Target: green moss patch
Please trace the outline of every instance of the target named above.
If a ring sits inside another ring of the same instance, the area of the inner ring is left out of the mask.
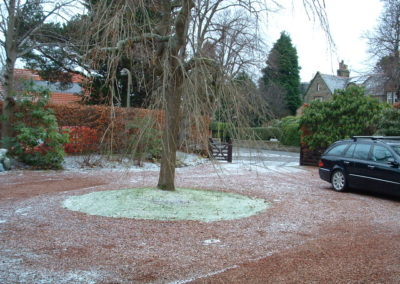
[[[175,191],[163,191],[156,189],[136,188],[138,189],[130,189],[103,191],[77,196],[72,196],[65,200],[63,204],[65,208],[75,211],[83,212],[92,215],[120,218],[151,219],[156,220],[196,220],[206,222],[237,219],[251,216],[265,209],[269,206],[263,199],[257,199],[238,194],[228,193],[214,191],[187,189],[178,189]]]

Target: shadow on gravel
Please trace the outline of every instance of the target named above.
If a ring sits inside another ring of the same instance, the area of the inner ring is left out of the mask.
[[[363,196],[367,196],[377,198],[384,200],[392,201],[396,202],[400,202],[400,196],[393,194],[387,194],[381,193],[371,192],[364,190],[358,189],[354,189],[350,188],[345,192],[334,192],[330,184],[325,184],[327,185],[322,185],[317,188],[324,191],[330,191],[335,193],[341,195],[343,195],[347,193],[355,194]]]
[[[349,191],[347,192],[358,194],[360,195],[373,197],[385,200],[391,201],[400,202],[400,196],[397,196],[393,194],[387,194],[371,192],[361,190],[357,189],[349,189]]]

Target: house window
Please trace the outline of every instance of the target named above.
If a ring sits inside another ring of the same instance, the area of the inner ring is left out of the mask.
[[[316,101],[318,101],[322,102],[323,101],[323,97],[319,96],[318,97],[314,97],[315,102]]]
[[[320,84],[317,84],[317,91],[320,91],[321,87]]]
[[[398,100],[397,96],[395,92],[387,92],[387,102],[390,103],[394,103],[398,101]]]

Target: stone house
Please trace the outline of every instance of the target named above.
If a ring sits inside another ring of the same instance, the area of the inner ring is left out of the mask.
[[[365,86],[365,95],[374,97],[383,102],[394,103],[400,101],[393,89],[385,80],[384,76],[380,74],[376,74],[354,77],[350,77],[350,72],[347,65],[342,60],[339,64],[339,68],[337,71],[337,75],[329,75],[318,72],[311,81],[309,86],[305,93],[304,100],[305,103],[309,103],[314,100],[325,101],[331,100],[333,95],[336,90],[342,90],[351,85]]]

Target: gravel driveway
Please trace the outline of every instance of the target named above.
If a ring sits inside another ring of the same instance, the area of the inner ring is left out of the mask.
[[[297,166],[295,153],[280,154],[282,159],[272,158],[278,153],[265,151],[260,159],[245,159],[246,155],[239,161],[219,167],[206,163],[178,169],[176,182],[179,187],[189,187],[238,193],[264,199],[271,204],[270,208],[255,216],[238,220],[207,223],[192,221],[151,221],[91,216],[62,208],[62,203],[67,197],[95,191],[133,187],[152,187],[157,183],[158,171],[115,170],[56,171],[16,171],[0,174],[0,283],[7,283],[366,283],[400,283],[400,203],[398,199],[355,193],[340,194],[332,191],[329,184],[319,180],[316,168]]]

